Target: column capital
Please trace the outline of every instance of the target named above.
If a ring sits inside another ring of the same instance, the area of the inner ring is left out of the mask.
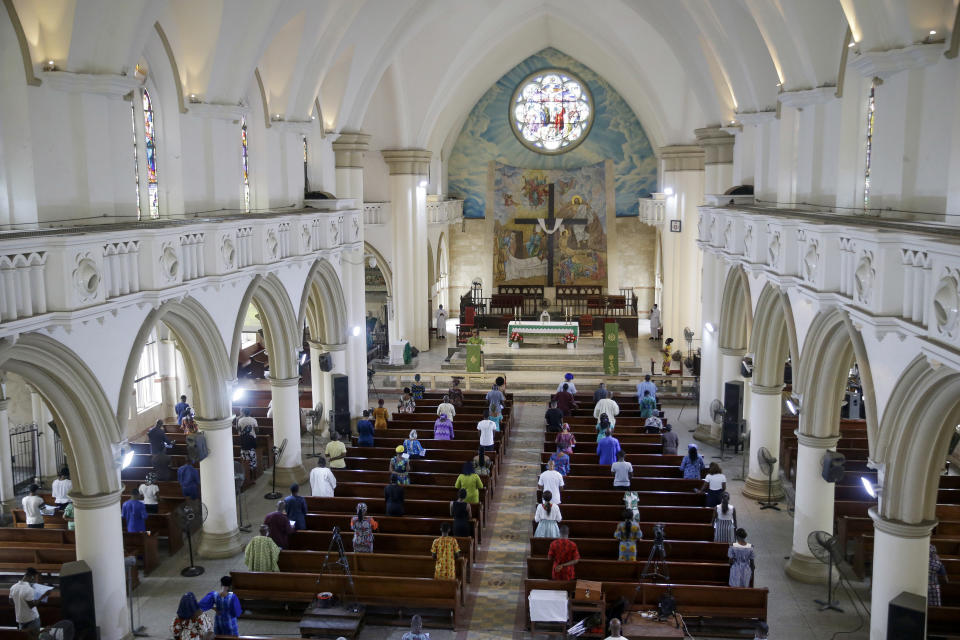
[[[746,348],[741,348],[719,347],[719,351],[721,355],[725,356],[738,357],[742,357],[746,355]]]
[[[694,132],[700,147],[705,151],[704,164],[732,164],[734,144],[736,139],[733,135],[719,127],[698,128]]]
[[[0,399],[0,412],[5,411],[7,411],[8,407],[9,400],[5,398],[1,398],[3,399]]]
[[[704,165],[705,153],[703,148],[697,145],[672,145],[668,146],[657,148],[657,155],[663,163],[663,171],[704,171]]]
[[[277,387],[282,388],[295,386],[299,384],[299,377],[294,377],[292,378],[270,378],[269,381],[271,387]]]
[[[804,434],[795,429],[794,433],[798,439],[798,443],[809,448],[814,448],[827,449],[836,446],[840,438],[839,435],[833,436],[821,437]]]
[[[348,343],[317,343],[323,351],[332,352],[338,352],[347,350]]]
[[[432,154],[429,150],[421,149],[387,149],[380,151],[384,160],[388,165],[390,175],[413,175],[424,176],[428,175],[430,162]]]
[[[749,386],[752,393],[769,396],[777,396],[781,394],[784,387],[784,385],[768,386],[759,385],[751,381]]]
[[[72,491],[68,494],[77,509],[98,509],[111,506],[120,502],[121,498],[121,490],[117,490],[108,493],[92,495],[86,495],[82,494],[78,491]]]
[[[195,420],[200,431],[216,431],[224,429],[232,429],[233,416],[221,418],[204,418],[197,416]]]
[[[931,533],[933,528],[938,524],[937,520],[929,521],[925,521],[918,523],[907,523],[902,521],[885,518],[879,514],[876,506],[871,506],[868,511],[871,518],[874,522],[875,529],[890,535],[903,538],[921,538],[928,537]]]
[[[369,148],[369,142],[372,135],[359,132],[342,132],[332,144],[332,148],[335,155],[335,168],[358,168],[362,169],[364,154]]]

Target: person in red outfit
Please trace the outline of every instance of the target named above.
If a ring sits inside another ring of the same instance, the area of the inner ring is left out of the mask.
[[[563,413],[564,417],[568,417],[572,414],[572,409],[577,408],[578,404],[573,395],[569,390],[569,386],[567,383],[563,383],[560,391],[555,394],[554,399],[558,408]]]
[[[550,545],[548,551],[548,558],[553,559],[552,576],[552,580],[575,580],[575,566],[580,559],[580,555],[576,544],[568,538],[569,534],[569,528],[562,525],[559,529],[560,537],[554,540]]]

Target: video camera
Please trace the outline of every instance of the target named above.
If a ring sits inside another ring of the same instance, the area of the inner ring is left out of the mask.
[[[656,523],[653,528],[654,540],[654,545],[663,545],[665,538],[665,529],[663,523]]]

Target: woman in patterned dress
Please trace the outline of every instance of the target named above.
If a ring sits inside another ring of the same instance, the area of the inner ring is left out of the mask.
[[[714,538],[714,542],[719,542],[734,543],[734,533],[737,527],[737,520],[735,510],[733,506],[729,504],[729,493],[723,492],[721,499],[721,503],[715,507],[713,518],[713,524],[715,533]]]
[[[434,440],[450,440],[454,439],[454,431],[452,422],[445,413],[439,416],[435,421],[434,426]]]
[[[736,587],[750,587],[752,575],[755,567],[754,562],[755,554],[752,545],[746,542],[747,532],[742,528],[738,528],[735,533],[736,542],[729,547],[728,556],[730,563],[729,586]]]
[[[624,509],[622,516],[624,521],[618,523],[617,527],[614,533],[614,538],[619,540],[618,561],[636,561],[637,551],[636,543],[637,539],[642,538],[642,533],[638,525],[633,519],[633,511]]]
[[[946,577],[947,573],[934,545],[930,543],[929,552],[928,594],[928,606],[942,606],[940,586],[940,577]]]
[[[373,532],[377,530],[378,526],[377,522],[372,518],[366,516],[367,510],[367,506],[364,502],[357,505],[356,515],[351,520],[351,530],[354,532],[352,544],[354,553],[373,553],[373,546],[374,536]]]
[[[198,603],[200,608],[205,611],[212,609],[216,612],[214,620],[214,631],[216,635],[239,636],[237,619],[243,613],[238,597],[229,589],[232,585],[232,577],[225,576],[220,579],[220,591],[211,591]]]
[[[174,640],[206,640],[213,635],[213,627],[208,617],[204,615],[193,592],[188,592],[181,597],[176,616],[170,628]]]
[[[405,387],[398,406],[398,413],[414,413],[415,409],[415,402],[409,387]]]
[[[414,400],[422,400],[425,392],[425,386],[421,382],[421,375],[416,373],[414,383],[410,386],[411,393]]]
[[[408,439],[404,441],[403,446],[407,454],[412,458],[421,458],[425,457],[425,451],[418,439],[418,434],[416,430],[411,430],[408,435]]]
[[[405,446],[401,445],[395,448],[395,455],[390,462],[390,482],[402,485],[409,485],[409,479],[408,474],[410,470],[410,463],[409,459],[403,457],[405,450]]]
[[[456,408],[462,407],[464,400],[462,389],[459,388],[460,377],[453,377],[451,386],[448,390],[447,394],[450,402]]]
[[[705,463],[702,456],[698,454],[697,447],[692,443],[688,445],[688,455],[683,458],[680,467],[684,479],[691,479],[702,480],[702,473],[705,468]]]
[[[554,469],[564,477],[570,473],[570,457],[562,449],[560,445],[558,445],[555,453],[551,455],[550,459],[554,464]]]
[[[572,454],[576,444],[576,440],[574,436],[570,431],[570,427],[568,423],[564,423],[561,431],[556,437],[555,442],[562,451],[567,454]]]
[[[431,548],[431,552],[435,563],[435,568],[434,579],[456,579],[456,560],[460,554],[459,546],[456,538],[451,536],[451,525],[445,521],[441,526],[441,536],[433,540]]]

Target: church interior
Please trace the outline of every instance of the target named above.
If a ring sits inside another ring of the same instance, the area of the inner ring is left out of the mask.
[[[960,639],[960,478],[960,343],[960,0],[129,0],[1,0],[0,31],[0,640],[231,637],[432,640],[508,638]]]

